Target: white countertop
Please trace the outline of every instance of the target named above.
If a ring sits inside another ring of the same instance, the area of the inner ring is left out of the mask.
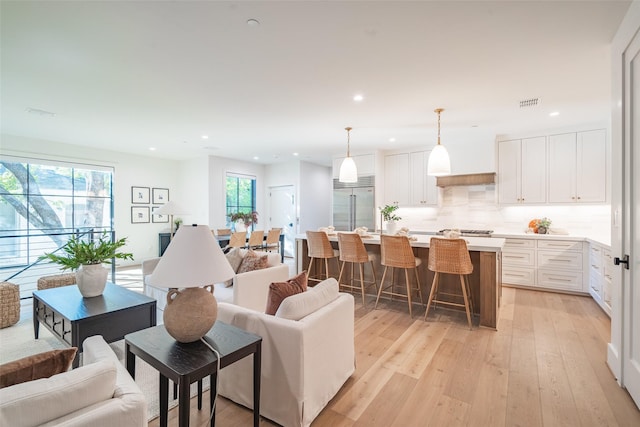
[[[488,238],[482,237],[463,237],[467,242],[468,249],[471,251],[494,252],[501,252],[501,251],[505,243],[505,238],[495,237]],[[411,235],[417,239],[417,240],[410,242],[412,247],[421,247],[428,248],[429,244],[430,238],[435,236],[427,235]],[[366,244],[380,244],[380,235],[374,234],[369,237],[363,237],[362,241]],[[337,234],[335,235],[329,235],[329,241],[338,242]],[[296,239],[306,240],[306,234],[297,234]]]

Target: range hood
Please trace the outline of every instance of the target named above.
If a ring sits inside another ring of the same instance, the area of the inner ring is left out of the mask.
[[[486,173],[479,173],[460,175],[453,175],[437,177],[437,186],[440,187],[452,186],[473,185],[494,184],[496,181],[496,172],[488,172]]]

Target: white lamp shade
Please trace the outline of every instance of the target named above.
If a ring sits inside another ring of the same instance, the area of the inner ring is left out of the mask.
[[[451,174],[451,170],[449,154],[444,146],[438,143],[433,149],[430,154],[428,161],[427,174],[430,176],[443,176]]]
[[[186,213],[184,209],[174,201],[169,201],[154,211],[153,214],[160,215],[169,215],[184,214]]]
[[[340,182],[349,183],[355,183],[358,181],[357,172],[357,168],[355,162],[352,157],[346,157],[343,161],[340,168],[339,179]]]
[[[177,288],[200,287],[226,281],[234,276],[234,272],[209,228],[204,225],[184,225],[180,227],[148,280],[150,285],[168,288]]]

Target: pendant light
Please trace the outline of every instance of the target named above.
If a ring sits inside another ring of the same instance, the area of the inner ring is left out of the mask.
[[[352,157],[350,157],[350,134],[349,134],[352,129],[351,127],[346,127],[345,129],[347,132],[347,156],[343,161],[340,168],[339,178],[339,182],[348,183],[356,183],[358,179],[357,176],[357,168],[355,163]]]
[[[433,149],[430,154],[428,161],[427,174],[430,176],[442,176],[451,174],[450,158],[446,148],[440,143],[440,113],[445,110],[441,108],[438,108],[434,110],[438,115],[438,131],[437,144]]]

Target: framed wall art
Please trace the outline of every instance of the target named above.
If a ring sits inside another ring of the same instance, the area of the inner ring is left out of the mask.
[[[153,204],[164,204],[168,202],[169,200],[169,189],[165,188],[153,188],[152,191],[152,196]]]
[[[152,222],[155,223],[168,223],[169,221],[169,217],[168,215],[156,214],[154,212],[161,207],[159,206],[153,206],[152,209]]]
[[[132,200],[130,201],[134,204],[150,204],[150,187],[141,187],[131,186],[131,194]]]
[[[150,212],[148,206],[131,206],[131,223],[149,223],[150,221],[149,216]]]

